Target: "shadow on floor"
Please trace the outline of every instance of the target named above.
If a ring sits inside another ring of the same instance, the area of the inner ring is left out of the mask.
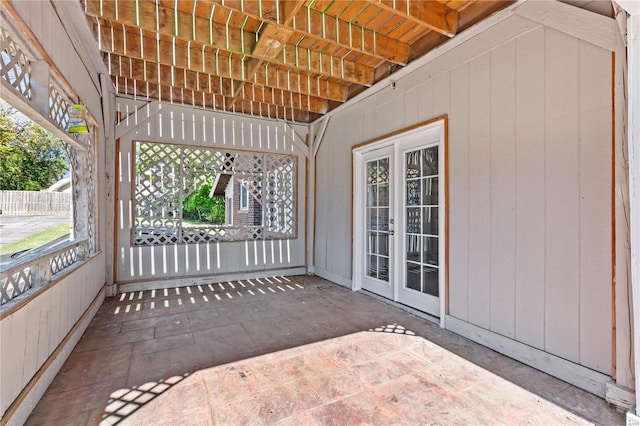
[[[571,413],[598,424],[624,424],[624,417],[599,398],[445,330],[432,323],[361,293],[355,293],[316,277],[297,276],[190,286],[185,288],[126,293],[107,299],[26,424],[189,424],[185,419],[196,419],[198,424],[269,423],[310,424],[347,423],[335,413],[350,413],[365,422],[369,414],[374,424],[386,418],[400,423],[419,419],[404,412],[421,412],[432,404],[442,421],[482,420],[500,424],[500,417],[490,417],[508,406],[512,412],[529,413],[528,403],[553,411],[554,406],[566,407],[562,419],[582,420]],[[430,398],[428,389],[436,388],[456,397],[465,380],[473,380],[462,388],[469,399],[452,399],[444,406]],[[402,413],[404,418],[378,412],[368,404],[356,401],[355,395]],[[496,386],[520,397],[515,402],[498,393],[489,401],[482,400]],[[441,412],[450,412],[449,407],[458,407],[453,413],[465,413],[462,418],[449,417]],[[412,403],[420,403],[423,408],[411,410]],[[403,395],[415,395],[408,402]],[[490,408],[479,412],[477,406]]]

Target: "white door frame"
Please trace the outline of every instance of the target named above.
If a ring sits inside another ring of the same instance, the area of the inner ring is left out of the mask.
[[[403,131],[394,133],[354,147],[352,151],[352,165],[353,169],[352,180],[353,195],[352,224],[353,239],[352,264],[352,290],[357,291],[362,289],[362,278],[364,271],[364,245],[365,237],[363,212],[365,207],[365,195],[364,187],[361,183],[364,172],[363,154],[386,147],[393,146],[394,158],[401,156],[403,150],[399,145],[404,141],[423,135],[427,141],[437,139],[439,148],[439,173],[442,177],[439,181],[439,204],[440,208],[439,223],[439,262],[441,266],[439,272],[440,325],[445,328],[445,318],[447,314],[446,303],[448,299],[447,288],[447,275],[448,269],[446,247],[448,210],[446,188],[447,181],[446,146],[446,139],[447,117],[443,116],[407,129]],[[402,167],[395,167],[394,174],[395,187],[393,203],[397,211],[403,192],[397,189],[402,182]],[[398,288],[403,276],[401,268],[395,267],[393,273],[394,289],[394,300],[398,301]],[[402,245],[399,238],[393,246],[393,256],[397,261],[404,258]],[[396,239],[401,236],[397,233],[402,231],[398,225],[396,235]],[[390,213],[390,218],[398,215]]]

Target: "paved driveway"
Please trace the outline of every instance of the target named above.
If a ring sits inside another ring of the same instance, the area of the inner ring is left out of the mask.
[[[0,215],[0,247],[4,246],[13,242],[18,241],[53,226],[70,221],[69,215],[58,215],[50,216],[36,215],[32,216],[22,215]]]

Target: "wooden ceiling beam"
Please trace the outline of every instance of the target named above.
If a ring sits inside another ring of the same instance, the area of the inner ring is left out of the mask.
[[[286,27],[293,18],[295,14],[302,6],[306,0],[290,0],[280,6],[280,10],[276,10],[276,23],[282,22],[285,26],[278,26],[271,24],[267,24],[266,28],[257,34],[258,40],[253,52],[254,55],[263,59],[250,61],[249,75],[254,76],[256,69],[262,65],[265,59],[271,60],[278,56],[286,44],[293,34],[293,30]],[[234,102],[236,102],[238,92],[244,89],[245,83],[242,83],[235,87],[234,96]],[[241,8],[245,3],[241,2]],[[258,6],[262,5],[259,1]]]
[[[404,1],[376,0],[364,0],[385,10],[390,11],[396,14],[447,36],[452,37],[458,32],[459,22],[459,16],[458,11],[447,6],[435,0],[410,0]]]
[[[114,29],[120,25],[129,38],[139,38],[140,29],[170,37],[185,44],[189,43],[198,47],[209,46],[232,53],[251,56],[256,43],[256,34],[236,28],[215,23],[208,19],[201,18],[145,1],[133,2],[120,1],[120,2],[89,0],[87,4],[86,13],[101,20],[104,26],[110,20]],[[374,81],[374,68],[340,58],[287,44],[277,57],[269,60],[270,62],[291,67],[303,71],[310,72],[366,86],[372,85]],[[127,45],[135,42],[126,40]]]
[[[238,102],[239,106],[229,109],[225,107],[228,103],[226,97],[222,95],[211,93],[178,88],[171,86],[156,84],[120,77],[112,76],[112,80],[119,94],[127,96],[141,97],[165,102],[232,112],[240,112],[262,117],[292,120],[300,122],[308,122],[311,115],[308,111],[302,111],[292,107],[277,105],[267,102],[262,102],[245,99]]]
[[[328,100],[280,89],[258,85],[246,81],[243,90],[238,93],[234,93],[233,86],[233,80],[215,75],[179,68],[168,65],[158,65],[154,63],[148,63],[143,60],[112,54],[107,54],[112,76],[125,78],[141,82],[146,82],[154,85],[171,86],[182,89],[234,98],[238,97],[264,103],[273,103],[277,105],[315,113],[325,114],[328,109]]]
[[[194,72],[219,76],[226,79],[236,81],[246,81],[270,88],[286,90],[296,93],[343,102],[347,99],[347,87],[330,80],[325,79],[309,73],[302,73],[268,64],[263,64],[256,68],[254,75],[242,71],[247,68],[246,58],[224,52],[208,47],[197,48],[193,45],[178,46],[174,53],[174,45],[166,37],[158,40],[135,33],[127,37],[128,43],[125,47],[125,35],[122,28],[115,28],[102,25],[97,35],[98,28],[94,25],[94,32],[101,41],[99,48],[103,52],[130,58],[147,61],[147,66],[172,66]]]
[[[411,48],[408,44],[352,23],[324,14],[316,10],[303,7],[307,0],[280,0],[279,4],[282,11],[278,14],[280,21],[279,27],[287,26],[294,29],[301,36],[309,37],[315,40],[329,42],[340,47],[346,48],[360,53],[400,65],[407,65]],[[256,0],[232,3],[221,0],[210,0],[218,7],[246,14],[256,19],[265,21],[269,18],[260,17],[261,11]],[[266,16],[272,17],[274,13],[270,13]],[[287,19],[282,19],[283,15]]]

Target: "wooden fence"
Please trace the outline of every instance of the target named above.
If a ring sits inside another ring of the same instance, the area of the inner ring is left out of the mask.
[[[67,215],[71,212],[72,193],[68,193],[39,191],[0,191],[0,209],[3,215]]]

